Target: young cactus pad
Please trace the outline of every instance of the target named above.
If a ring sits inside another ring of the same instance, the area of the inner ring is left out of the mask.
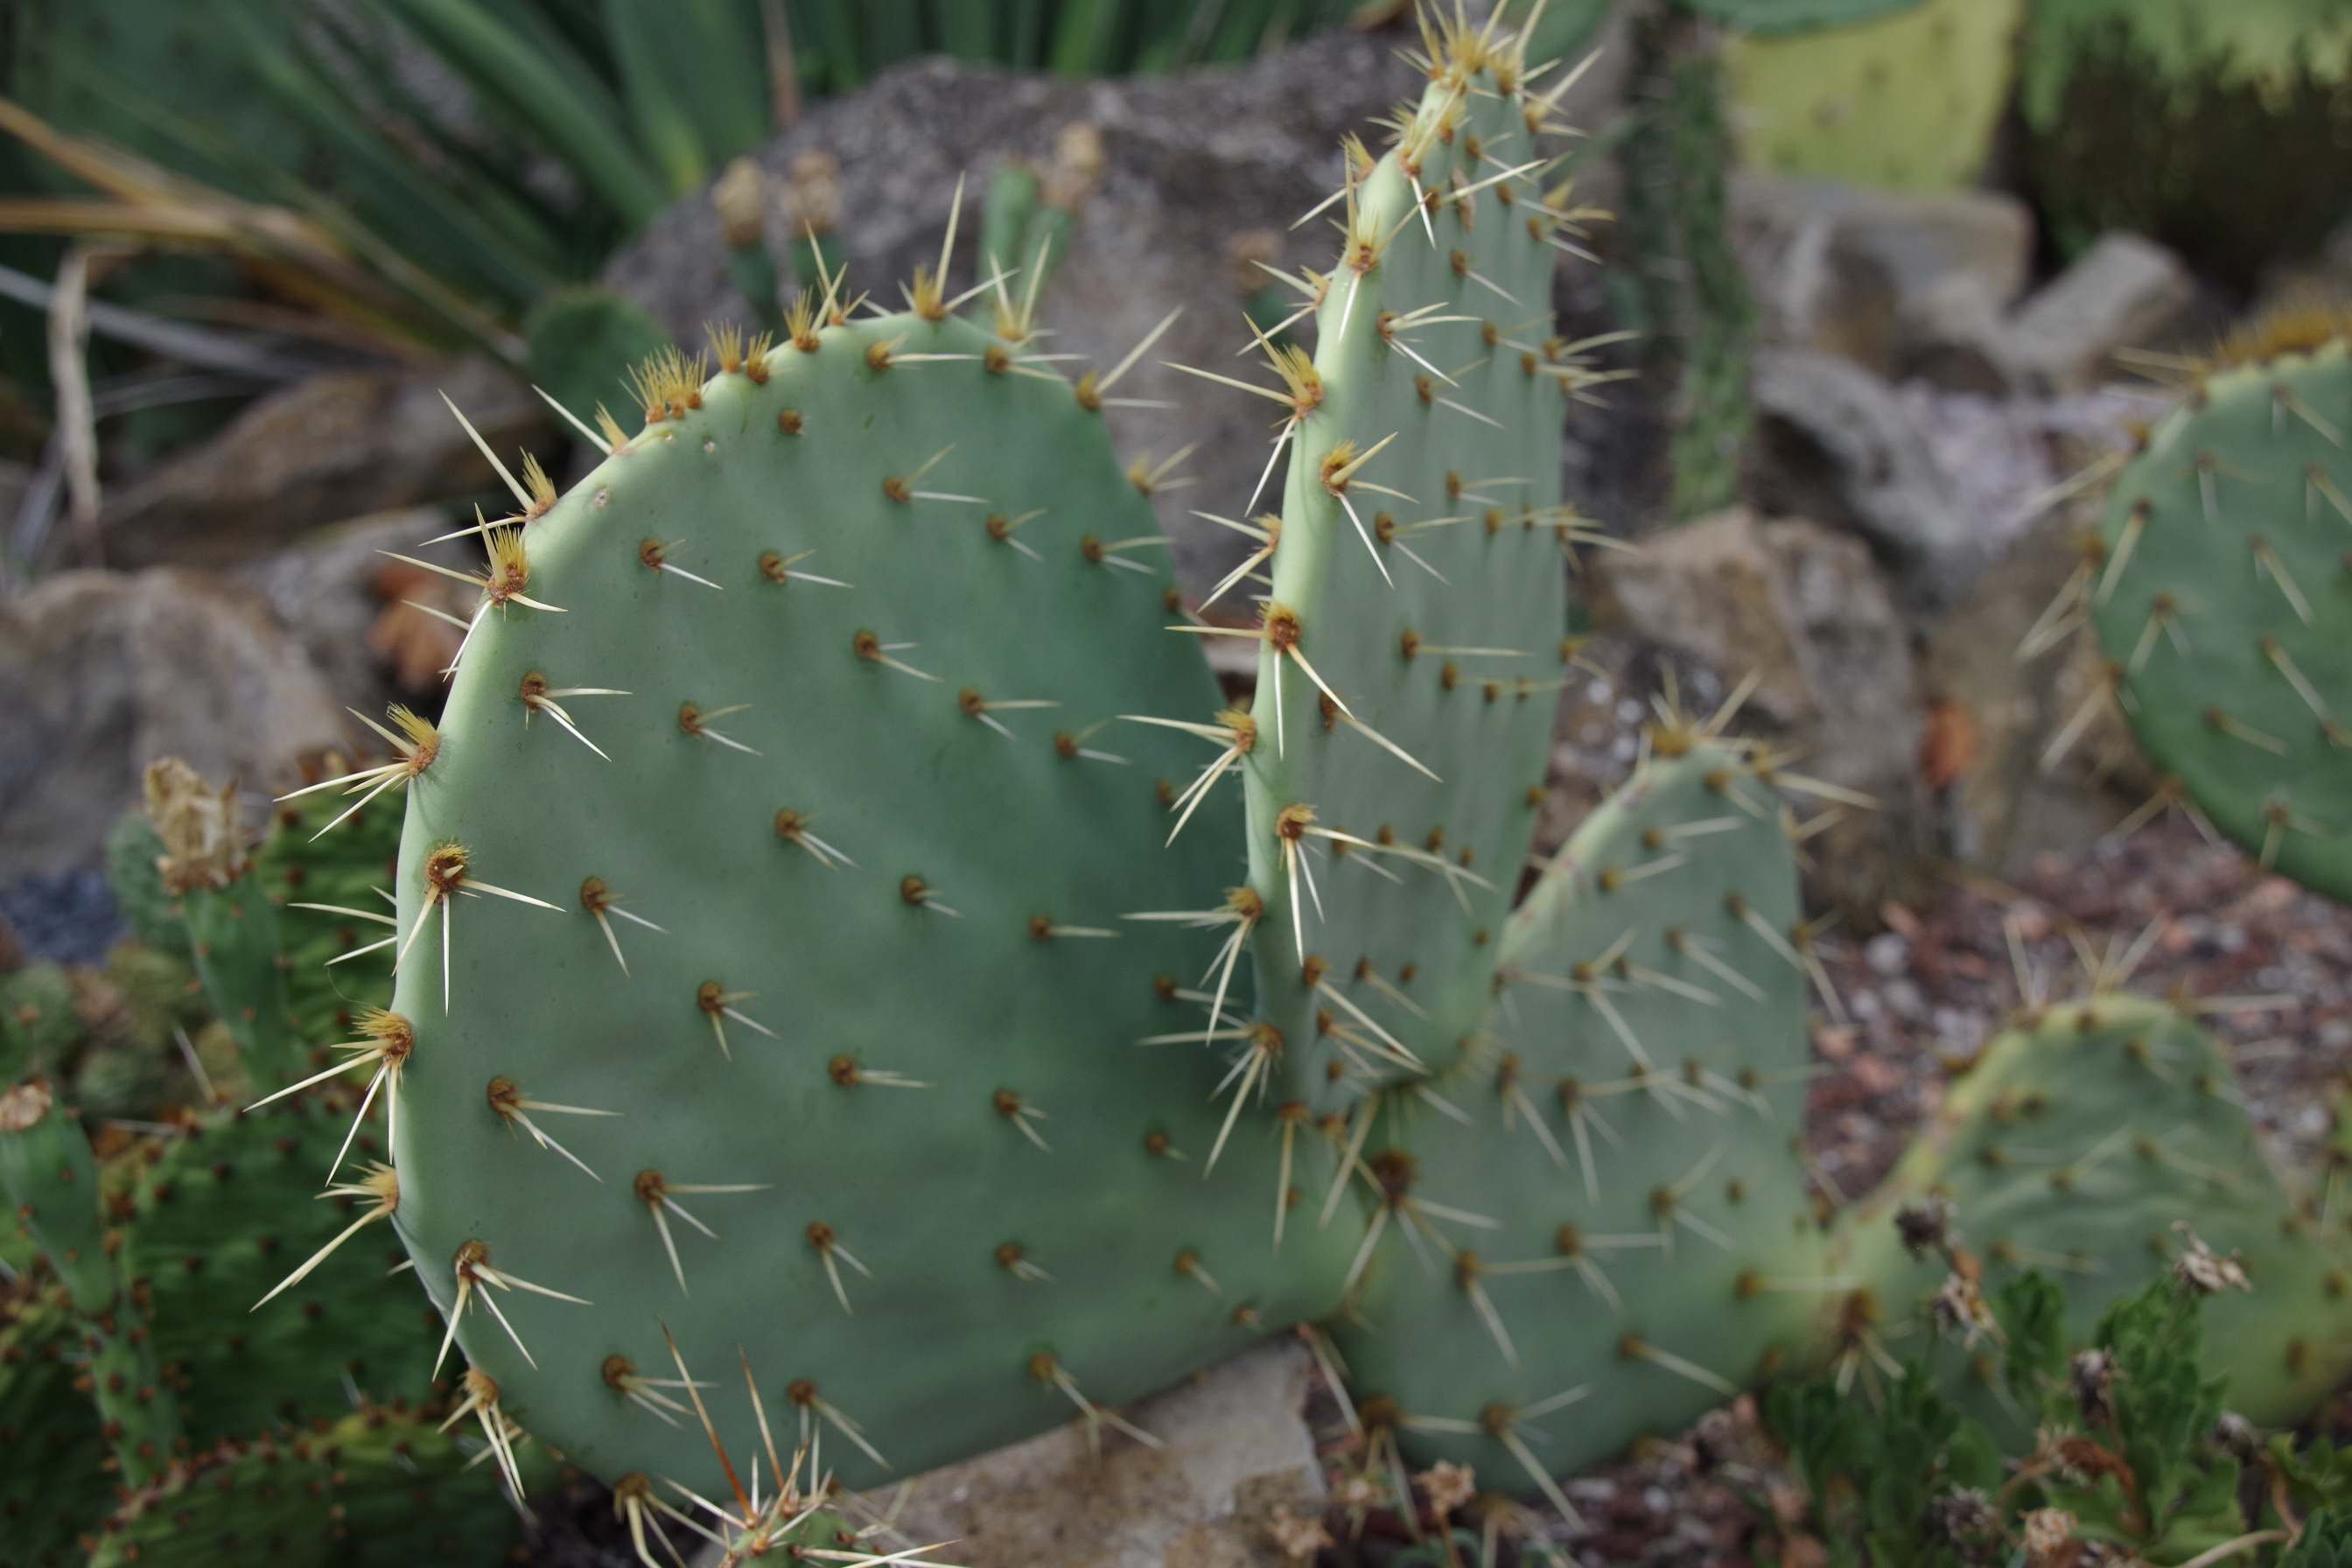
[[[1431,42],[1438,77],[1418,105],[1400,110],[1398,146],[1375,163],[1347,162],[1340,260],[1323,286],[1312,365],[1294,350],[1272,355],[1284,384],[1288,472],[1272,562],[1246,767],[1251,883],[1266,911],[1255,929],[1260,1015],[1277,1032],[1283,1078],[1316,1114],[1354,1108],[1368,1087],[1432,1071],[1489,1009],[1499,938],[1532,832],[1564,665],[1570,517],[1559,503],[1562,393],[1584,373],[1549,331],[1558,207],[1539,198],[1534,142],[1549,104],[1520,83],[1517,55],[1466,35]]]
[[[400,1231],[472,1363],[497,1378],[506,1412],[604,1477],[639,1472],[718,1485],[702,1433],[679,1418],[665,1324],[701,1375],[721,1431],[753,1429],[739,1345],[775,1420],[798,1424],[853,1486],[906,1474],[1139,1395],[1325,1305],[1341,1238],[1300,1226],[1277,1256],[1255,1218],[1275,1198],[1277,1148],[1246,1137],[1204,1181],[1223,1065],[1196,1045],[1138,1043],[1200,1033],[1200,1008],[1175,994],[1202,967],[1191,933],[1131,912],[1216,908],[1239,872],[1230,794],[1170,849],[1164,781],[1187,776],[1192,742],[1119,715],[1211,711],[1216,692],[1194,645],[1162,629],[1178,616],[1149,505],[1113,458],[1094,396],[946,311],[858,319],[742,357],[711,382],[677,367],[650,389],[648,425],[535,521],[495,539],[494,586],[455,678],[434,761],[411,784],[400,868],[395,1135]]]
[[[2352,356],[2333,331],[2323,338],[2264,351],[2212,375],[2155,430],[2116,482],[2105,516],[2104,561],[2091,593],[2092,610],[2116,695],[2140,743],[2215,826],[2279,870],[2339,900],[2352,899]]]
[[[2344,1325],[2352,1258],[2340,1220],[2292,1196],[2269,1165],[2225,1060],[2189,1011],[2134,995],[2097,993],[2033,1012],[1994,1038],[1951,1085],[1934,1121],[1874,1197],[1840,1216],[1835,1245],[1839,1267],[1869,1284],[1880,1310],[1900,1319],[1946,1279],[1940,1258],[1906,1256],[1894,1217],[1906,1205],[1929,1198],[1948,1202],[1950,1238],[1982,1265],[1987,1296],[2020,1271],[2034,1268],[2064,1283],[2071,1333],[2080,1336],[2153,1268],[2182,1249],[2181,1224],[2219,1254],[2239,1254],[2251,1290],[2227,1290],[2210,1303],[2208,1372],[2226,1374],[2231,1407],[2264,1425],[2297,1420],[2340,1382],[2352,1358]],[[1997,1348],[1982,1345],[1965,1385],[1982,1419],[2000,1424]]]
[[[1394,1089],[1365,1150],[1381,1188],[1360,1308],[1333,1329],[1365,1398],[1364,1413],[1399,1429],[1411,1453],[1471,1463],[1482,1476],[1533,1480],[1594,1462],[1639,1432],[1674,1432],[1788,1350],[1797,1349],[1825,1288],[1799,1152],[1809,1054],[1804,1025],[1805,974],[1790,935],[1798,913],[1795,860],[1775,791],[1734,751],[1663,729],[1667,749],[1593,814],[1555,858],[1502,935],[1497,1009],[1417,1094]]]

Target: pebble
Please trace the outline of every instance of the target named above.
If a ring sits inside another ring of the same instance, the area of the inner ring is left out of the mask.
[[[1906,937],[1895,931],[1887,931],[1872,937],[1864,945],[1864,957],[1871,969],[1881,977],[1892,977],[1902,973],[1909,962],[1911,944]]]

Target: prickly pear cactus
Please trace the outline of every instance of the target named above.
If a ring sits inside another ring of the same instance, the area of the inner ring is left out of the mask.
[[[111,1507],[112,1486],[104,1468],[107,1450],[97,1413],[79,1389],[81,1338],[69,1308],[47,1282],[26,1278],[0,1297],[0,1443],[10,1458],[0,1468],[0,1538],[7,1542],[12,1560],[32,1568],[58,1568],[82,1561],[76,1531]]]
[[[1260,626],[1257,687],[1244,748],[1257,1011],[1275,1034],[1252,1047],[1315,1115],[1352,1108],[1372,1086],[1433,1071],[1486,1016],[1501,934],[1534,821],[1569,646],[1566,594],[1575,521],[1559,501],[1562,391],[1583,373],[1572,352],[1550,334],[1549,284],[1562,206],[1539,197],[1531,142],[1549,109],[1539,95],[1518,91],[1517,55],[1470,32],[1430,40],[1436,81],[1401,118],[1398,147],[1364,171],[1349,161],[1341,254],[1318,310],[1316,352],[1272,354],[1287,471]]]
[[[1965,187],[1979,176],[2011,95],[2016,36],[2024,12],[2024,0],[1929,0],[1894,15],[1796,37],[1735,37],[1725,47],[1725,65],[1749,163],[1776,173],[1811,178],[1849,180],[1894,189],[1932,191]]]
[[[861,1488],[1068,1420],[1152,1443],[1113,1408],[1269,1333],[1320,1319],[1353,1370],[1370,1457],[1397,1466],[1447,1455],[1517,1468],[1564,1509],[1552,1473],[1688,1417],[1852,1314],[1807,1220],[1798,1135],[1810,931],[1797,922],[1788,776],[1773,759],[1664,704],[1642,771],[1513,909],[1571,642],[1565,584],[1584,535],[1558,499],[1561,413],[1598,374],[1548,331],[1550,256],[1582,212],[1536,183],[1560,85],[1535,86],[1507,30],[1456,23],[1426,29],[1428,88],[1381,158],[1350,148],[1332,273],[1298,278],[1318,330],[1313,356],[1264,345],[1280,510],[1236,506],[1267,588],[1255,616],[1189,613],[1160,564],[1148,497],[1171,464],[1113,458],[1099,413],[1150,344],[1072,382],[1038,351],[1031,308],[992,283],[985,327],[957,317],[941,267],[917,272],[906,313],[858,315],[833,269],[779,342],[715,332],[718,374],[669,351],[639,369],[637,434],[599,421],[604,462],[563,497],[527,466],[513,518],[481,525],[480,595],[440,724],[404,723],[394,759],[324,785],[403,804],[389,1008],[354,1013],[334,1060],[289,1066],[286,1082],[340,1080],[397,1166],[343,1177],[366,1247],[396,1235],[466,1361],[458,1398],[510,1477],[523,1426],[609,1480],[639,1551],[681,1520],[663,1485],[693,1485],[737,1558],[767,1551],[829,1468]],[[1259,680],[1247,710],[1223,710],[1196,647],[1208,635],[1256,639]],[[729,1458],[719,1434],[759,1434],[770,1495]]]
[[[92,1568],[215,1563],[247,1560],[321,1568],[359,1561],[478,1563],[504,1561],[499,1549],[514,1536],[509,1502],[491,1487],[447,1485],[470,1458],[457,1436],[416,1413],[370,1406],[315,1430],[219,1443],[135,1491],[93,1532]]]
[[[121,1224],[121,1268],[141,1295],[162,1373],[185,1396],[186,1436],[198,1448],[345,1407],[354,1388],[376,1402],[423,1402],[433,1396],[430,1360],[442,1325],[405,1280],[386,1278],[404,1255],[367,1174],[386,1154],[370,1129],[354,1145],[341,1175],[353,1190],[327,1204],[315,1201],[343,1139],[357,1097],[344,1094],[335,1103],[308,1098],[280,1110],[192,1125],[143,1166]],[[349,1227],[356,1234],[304,1276],[294,1300],[268,1300],[280,1281]]]
[[[1502,934],[1496,1007],[1411,1094],[1394,1094],[1365,1145],[1364,1163],[1381,1186],[1364,1237],[1366,1279],[1359,1309],[1334,1327],[1367,1405],[1401,1429],[1409,1452],[1469,1462],[1484,1476],[1548,1479],[1606,1456],[1636,1432],[1673,1432],[1789,1353],[1800,1351],[1825,1289],[1820,1243],[1805,1198],[1801,1140],[1808,1059],[1794,858],[1776,791],[1738,754],[1688,727],[1667,726],[1661,752],[1587,821],[1552,862]]]
[[[253,879],[265,898],[278,906],[276,922],[287,1014],[294,1039],[310,1051],[348,1036],[357,1016],[389,1001],[392,906],[387,898],[393,884],[402,824],[398,804],[387,801],[364,807],[330,832],[324,831],[349,803],[323,793],[278,803],[269,826],[253,851]]]
[[[1941,1261],[1907,1253],[1894,1216],[1926,1199],[1947,1205],[1953,1240],[1979,1263],[1987,1296],[2014,1272],[2034,1268],[2065,1283],[2070,1334],[2086,1333],[2108,1306],[2181,1248],[2183,1223],[2215,1254],[2236,1258],[2251,1290],[2225,1287],[2210,1305],[2207,1371],[2227,1375],[2231,1407],[2264,1425],[2299,1420],[2352,1368],[2344,1303],[2352,1289],[2352,1246],[2321,1205],[2291,1195],[2267,1161],[2224,1059],[2185,1007],[2108,992],[2028,1014],[1958,1074],[1932,1123],[1875,1195],[1839,1217],[1836,1265],[1898,1319],[1946,1282]],[[1982,1342],[1969,1386],[1979,1417],[1996,1425],[2016,1420],[1997,1396],[1996,1348]]]
[[[0,1092],[0,1189],[64,1289],[76,1320],[83,1363],[118,1471],[128,1482],[142,1482],[161,1472],[173,1452],[179,1434],[178,1400],[159,1370],[158,1358],[117,1264],[106,1224],[98,1164],[76,1115],[55,1101],[47,1084],[36,1079]]]
[[[1013,343],[949,314],[931,277],[911,313],[798,326],[784,344],[738,349],[714,381],[671,363],[646,376],[647,425],[534,521],[494,538],[489,595],[455,679],[432,761],[411,782],[397,889],[403,960],[392,1014],[353,1049],[394,1114],[402,1236],[472,1364],[496,1379],[505,1408],[597,1473],[710,1478],[700,1435],[635,1395],[665,1373],[664,1322],[692,1355],[735,1346],[856,1486],[973,1451],[1154,1388],[1322,1305],[1307,1258],[1339,1242],[1302,1232],[1280,1258],[1235,1216],[1272,1200],[1277,1151],[1255,1139],[1204,1180],[1220,1063],[1174,1044],[1197,1033],[1192,941],[1133,912],[1214,907],[1233,877],[1228,799],[1170,851],[1163,781],[1184,777],[1191,742],[1119,716],[1212,711],[1216,692],[1193,647],[1162,630],[1177,612],[1149,504],[1112,455],[1097,408],[1115,374],[1070,384]],[[751,1421],[739,1380],[706,1396],[730,1431]]]
[[[49,963],[36,963],[0,977],[0,1077],[8,1082],[58,1070],[82,1033],[71,982],[64,966]]]
[[[2352,896],[2352,595],[2344,546],[2352,531],[2352,357],[2331,321],[2315,339],[2270,342],[2246,362],[2216,372],[2155,429],[2113,486],[2103,523],[2104,558],[2086,593],[2116,697],[2139,742],[2216,826],[2278,869],[2340,900]]]

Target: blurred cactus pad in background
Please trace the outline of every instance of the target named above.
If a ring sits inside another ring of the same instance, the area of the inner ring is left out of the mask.
[[[2273,268],[2323,268],[2341,195],[2251,241],[2276,187],[2206,168],[2210,145],[2255,145],[2322,182],[2346,157],[2347,23],[2286,0],[1725,0],[905,4],[417,0],[320,7],[30,4],[11,25],[0,275],[38,345],[0,344],[35,457],[5,537],[0,642],[45,829],[91,792],[115,826],[0,889],[0,1556],[11,1563],[830,1563],[1717,1562],[2303,1568],[2352,1558],[2352,1463],[2335,1447],[2352,1347],[2347,1089],[2352,903],[2352,331],[2327,299],[2239,313]],[[333,381],[372,401],[336,439],[433,450],[390,499],[250,563],[227,551],[107,572],[117,479],[201,463],[220,491],[276,470],[241,445]],[[1315,89],[1225,111],[1309,147],[1278,163],[1223,124],[1164,135],[1118,96],[1261,92],[1299,58]],[[2021,866],[1954,826],[1996,773],[2019,797],[2078,772],[2052,844]],[[2124,303],[2096,294],[2120,226],[2170,239],[2208,271]],[[908,174],[825,118],[903,93],[933,125]],[[2080,250],[2095,282],[2010,310],[2030,268]],[[1292,1476],[1277,1507],[1247,1477],[1255,1400]],[[1018,149],[971,136],[962,114],[1031,94]],[[1139,205],[1137,169],[1175,167],[1217,205]],[[1956,452],[2018,470],[1887,501]],[[45,601],[139,583],[123,631]],[[1864,331],[1804,316],[1840,289],[1874,294]],[[1625,1510],[1670,1480],[1665,1524],[1627,1545]],[[1899,389],[1828,352],[1878,342]],[[1756,513],[1798,497],[1852,534]],[[1924,407],[1915,443],[1848,452]],[[726,301],[681,344],[680,298]],[[2189,871],[2242,889],[2209,917]]]

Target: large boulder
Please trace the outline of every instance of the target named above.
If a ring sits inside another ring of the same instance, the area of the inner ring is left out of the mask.
[[[794,158],[820,149],[839,161],[838,237],[854,289],[896,306],[898,284],[919,263],[935,264],[957,178],[971,177],[950,275],[959,289],[978,279],[979,202],[992,167],[1013,157],[1043,162],[1064,126],[1085,122],[1099,132],[1104,172],[1042,301],[1055,352],[1084,354],[1107,370],[1177,306],[1185,313],[1118,386],[1117,395],[1172,403],[1174,407],[1112,408],[1108,414],[1122,454],[1194,452],[1184,469],[1201,482],[1160,502],[1188,582],[1202,583],[1234,537],[1188,518],[1191,506],[1230,514],[1241,509],[1267,457],[1275,407],[1162,368],[1164,359],[1244,375],[1242,277],[1261,275],[1238,264],[1231,242],[1254,231],[1273,266],[1329,268],[1338,237],[1322,216],[1293,229],[1294,220],[1339,189],[1342,133],[1378,134],[1369,121],[1418,89],[1421,79],[1396,57],[1397,35],[1337,32],[1235,67],[1097,82],[1010,74],[970,63],[931,58],[884,71],[856,94],[822,103],[757,155],[771,188],[781,187]],[[704,321],[756,320],[730,278],[718,213],[706,195],[677,205],[607,266],[604,281],[643,305],[682,342],[699,342]],[[1598,68],[1564,99],[1564,118],[1599,124],[1616,85]],[[787,256],[794,238],[793,216],[777,201],[765,216],[770,254]]]
[[[1872,798],[1876,809],[1853,810],[1810,844],[1809,895],[1864,929],[1875,925],[1883,903],[1914,899],[1923,885],[1931,830],[1918,769],[1924,716],[1907,628],[1864,542],[1806,521],[1761,519],[1744,509],[1658,531],[1636,552],[1600,552],[1592,562],[1595,620],[1639,646],[1712,671],[1718,690],[1757,678],[1735,730],[1797,753],[1791,771]],[[1801,803],[1807,816],[1830,804],[1818,799]]]
[[[1102,1433],[1100,1458],[1092,1455],[1081,1423],[916,1479],[894,1521],[898,1533],[917,1543],[952,1541],[951,1560],[972,1568],[1278,1568],[1291,1561],[1275,1541],[1283,1518],[1319,1514],[1325,1487],[1305,1410],[1315,1371],[1306,1347],[1295,1340],[1260,1345],[1137,1407],[1131,1418],[1163,1445],[1150,1448],[1112,1430]],[[873,1498],[877,1513],[891,1510],[892,1493]]]
[[[442,398],[446,392],[508,464],[516,468],[518,447],[549,439],[553,416],[541,401],[503,368],[478,357],[419,368],[339,373],[315,377],[257,400],[221,432],[105,497],[100,523],[108,562],[119,567],[177,564],[220,568],[289,543],[311,529],[370,513],[494,491],[499,482]]]
[[[92,571],[58,573],[0,606],[0,886],[95,863],[109,828],[139,796],[142,769],[162,755],[179,755],[209,778],[236,778],[261,789],[286,778],[302,753],[335,744],[344,736],[341,706],[301,647],[251,594],[204,573],[165,568],[129,574]]]

